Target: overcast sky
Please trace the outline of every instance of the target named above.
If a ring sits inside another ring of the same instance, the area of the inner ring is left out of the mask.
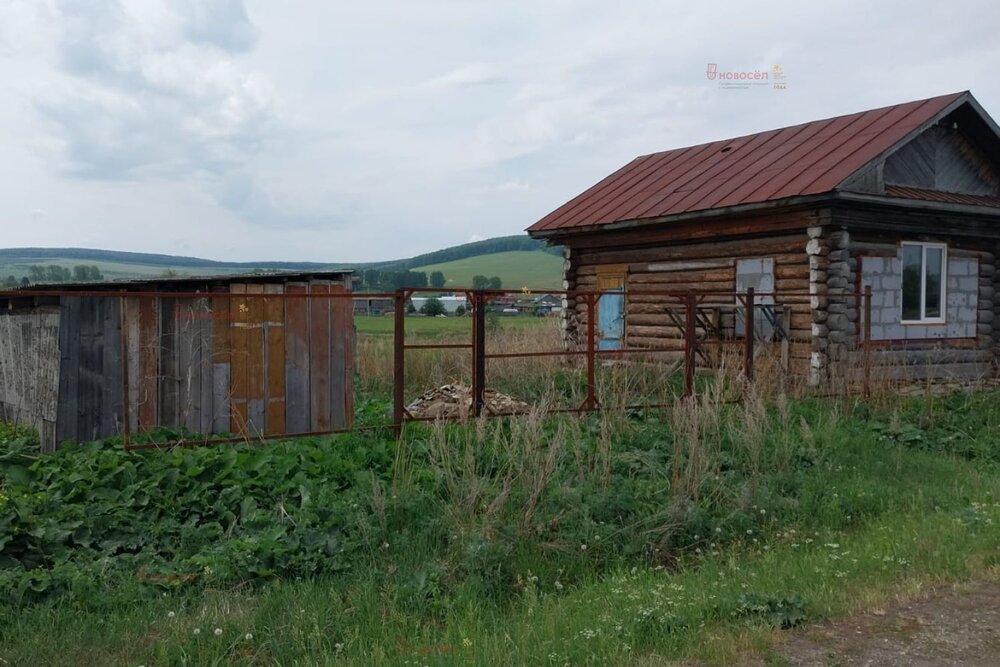
[[[996,0],[931,2],[760,2],[456,1],[204,0],[0,0],[0,246],[74,246],[193,255],[215,259],[353,261],[399,258],[479,238],[516,233],[637,155],[969,88],[990,113],[1000,119],[1000,4]],[[705,76],[708,62],[723,70],[784,70],[786,88],[725,89]]]

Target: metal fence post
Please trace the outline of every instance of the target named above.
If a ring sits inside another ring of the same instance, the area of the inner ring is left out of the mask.
[[[684,397],[693,396],[696,359],[697,338],[696,331],[696,308],[697,304],[696,295],[690,291],[686,296],[684,340],[684,359],[685,363],[684,386]]]
[[[394,400],[393,411],[393,428],[394,434],[397,439],[402,435],[405,408],[404,404],[405,396],[404,392],[405,374],[405,320],[407,295],[403,289],[399,289],[395,292],[394,301],[394,363],[393,396]]]
[[[748,382],[753,380],[754,344],[754,309],[755,303],[754,290],[752,287],[748,287],[745,297],[745,314],[744,318],[745,322],[744,361],[744,373],[745,377]]]
[[[473,310],[474,314],[473,339],[472,407],[474,416],[478,418],[482,415],[485,403],[485,342],[486,304],[486,295],[484,290],[475,290],[473,294]]]
[[[871,285],[865,285],[863,300],[864,325],[863,334],[864,338],[863,345],[863,389],[865,398],[870,396],[871,354],[871,328],[872,306],[872,290]]]

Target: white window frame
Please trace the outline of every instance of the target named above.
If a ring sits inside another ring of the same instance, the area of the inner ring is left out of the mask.
[[[900,323],[906,325],[912,324],[916,325],[925,324],[946,324],[948,265],[948,247],[946,243],[923,242],[902,242],[900,252],[900,273],[901,277],[900,292]],[[903,319],[903,282],[902,278],[905,274],[905,267],[904,262],[906,246],[921,247],[920,303],[920,311],[921,317],[917,319]],[[941,281],[941,300],[940,309],[941,315],[937,317],[926,317],[926,288],[927,248],[940,249],[942,252]]]

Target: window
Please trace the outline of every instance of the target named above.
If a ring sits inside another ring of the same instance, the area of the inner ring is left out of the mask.
[[[902,323],[944,323],[945,275],[947,246],[943,244],[921,243],[902,243]]]

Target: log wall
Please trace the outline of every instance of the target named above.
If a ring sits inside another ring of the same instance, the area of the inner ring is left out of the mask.
[[[684,322],[684,307],[677,300],[657,295],[642,295],[643,291],[699,292],[712,291],[734,292],[736,288],[736,263],[739,258],[773,258],[777,309],[786,304],[790,307],[790,367],[794,372],[805,373],[810,360],[811,322],[809,300],[801,295],[809,291],[809,259],[805,251],[808,240],[805,230],[766,238],[753,238],[727,241],[661,245],[633,248],[587,249],[567,249],[565,289],[583,291],[598,290],[597,275],[603,265],[626,265],[625,345],[630,348],[639,347],[673,350],[679,353],[683,350],[683,334],[670,314]],[[571,297],[566,300],[563,325],[566,346],[577,349],[585,342],[587,313],[585,303]],[[703,306],[707,315],[717,311],[722,328],[733,329],[735,301],[731,295],[707,297]],[[780,292],[798,292],[800,296],[782,301]],[[699,328],[699,337],[705,333]]]

